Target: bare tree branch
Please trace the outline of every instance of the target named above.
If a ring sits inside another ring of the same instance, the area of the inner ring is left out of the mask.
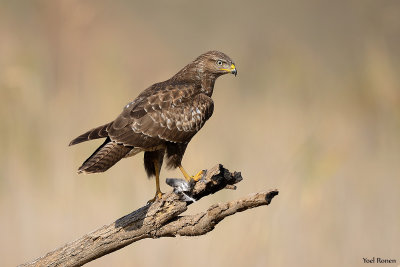
[[[168,183],[174,185],[174,191],[164,194],[162,199],[147,205],[123,217],[108,225],[102,227],[45,255],[31,262],[25,263],[20,266],[79,266],[145,238],[173,237],[178,236],[193,236],[202,235],[213,230],[215,226],[226,217],[245,210],[263,205],[268,205],[274,196],[278,194],[277,190],[257,193],[234,201],[212,205],[208,210],[195,215],[178,216],[183,213],[191,203],[225,188],[234,189],[234,185],[242,180],[241,174],[237,172],[231,173],[221,165],[217,165],[206,172],[202,180],[194,184],[188,184],[176,179],[169,179]]]

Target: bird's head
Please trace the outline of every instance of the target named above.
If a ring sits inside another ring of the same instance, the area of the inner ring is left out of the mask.
[[[233,61],[230,57],[223,53],[218,51],[209,51],[199,56],[194,62],[198,64],[201,70],[206,73],[212,74],[218,77],[224,74],[230,73],[236,76],[237,74],[237,70],[235,65]]]

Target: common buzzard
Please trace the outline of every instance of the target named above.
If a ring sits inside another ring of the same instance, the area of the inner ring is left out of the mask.
[[[74,145],[86,141],[105,137],[104,143],[78,168],[78,173],[91,173],[104,172],[124,157],[129,157],[144,151],[144,166],[149,178],[155,175],[156,179],[156,194],[154,200],[162,196],[159,184],[160,170],[165,156],[167,167],[172,168],[179,167],[186,180],[194,179],[196,181],[201,178],[201,171],[194,176],[189,176],[181,164],[182,159],[187,146],[191,139],[203,126],[213,113],[214,104],[211,98],[216,80],[219,76],[229,73],[236,75],[237,71],[234,63],[230,57],[220,51],[210,51],[201,55],[168,80],[154,84],[146,89],[135,99],[126,105],[120,115],[113,121],[93,129],[72,140],[69,145]]]

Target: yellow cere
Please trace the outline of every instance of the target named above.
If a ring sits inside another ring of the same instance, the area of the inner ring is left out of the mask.
[[[230,68],[231,69],[226,69],[222,68],[219,70],[222,70],[230,72],[235,69],[235,65],[233,63]]]

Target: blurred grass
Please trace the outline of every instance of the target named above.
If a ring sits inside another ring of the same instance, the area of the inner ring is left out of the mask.
[[[400,4],[396,1],[304,1],[268,2],[214,1],[191,2],[181,1],[158,2],[61,0],[57,1],[0,1],[0,103],[2,152],[0,158],[1,261],[5,266],[16,265],[39,256],[144,204],[154,193],[154,181],[146,180],[141,156],[124,160],[104,174],[81,176],[76,175],[77,166],[99,145],[95,142],[69,148],[67,144],[74,137],[91,128],[114,119],[125,104],[151,84],[168,78],[201,53],[213,49],[221,50],[236,60],[239,77],[224,77],[217,80],[214,96],[215,114],[188,147],[184,160],[187,169],[193,172],[220,162],[232,170],[241,170],[245,179],[235,192],[223,192],[193,205],[188,212],[196,212],[215,202],[228,200],[259,190],[278,188],[281,193],[271,206],[240,214],[225,221],[206,237],[146,240],[93,262],[88,266],[185,266],[189,261],[192,266],[351,266],[362,266],[362,257],[384,257],[400,259],[400,153],[400,51]],[[180,176],[179,172],[162,170],[162,177]]]

